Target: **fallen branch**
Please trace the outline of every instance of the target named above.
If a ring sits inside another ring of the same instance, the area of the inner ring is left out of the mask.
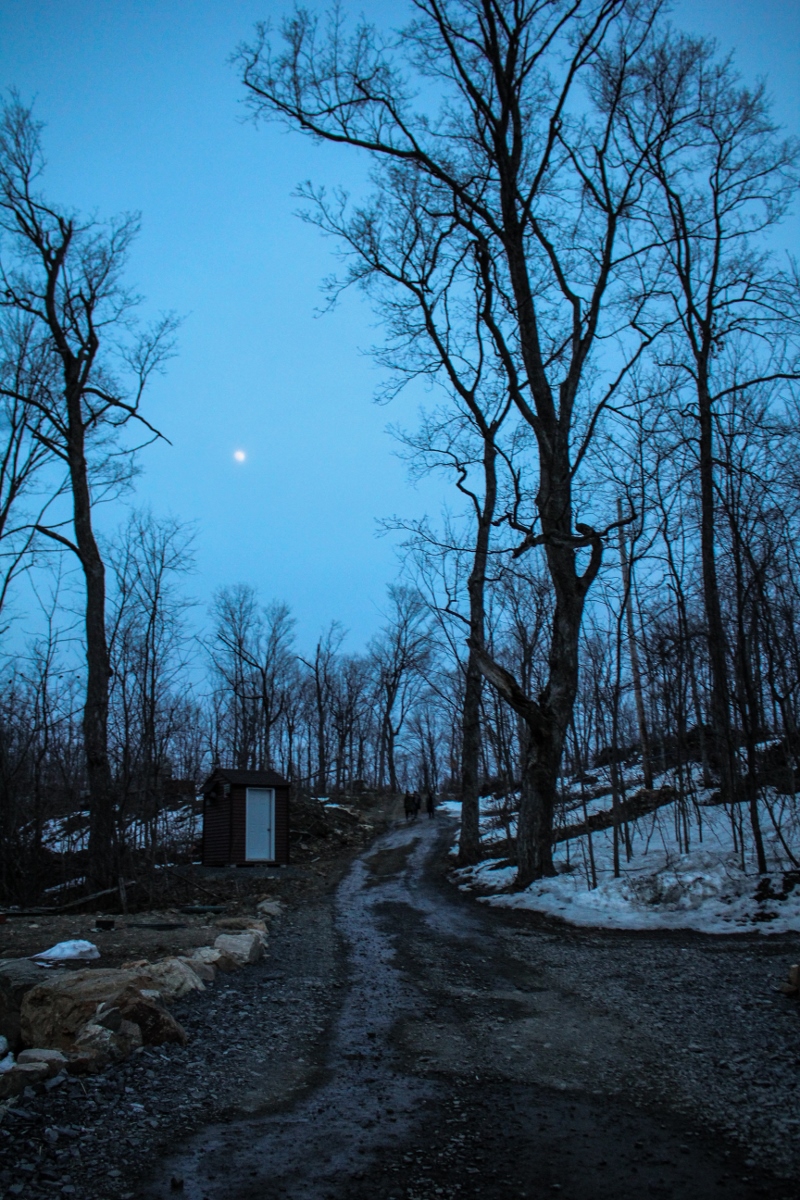
[[[620,803],[616,811],[612,809],[592,814],[586,820],[554,830],[553,837],[554,844],[585,835],[590,832],[597,832],[613,827],[616,822],[620,824],[636,819],[674,802],[677,797],[676,791],[668,786],[656,789],[642,789],[629,799]]]
[[[5,910],[5,916],[9,918],[57,914],[80,906],[94,900],[113,894],[119,895],[119,885],[117,885],[57,906],[38,906],[20,910]],[[126,887],[137,886],[138,880],[129,880],[124,882]]]

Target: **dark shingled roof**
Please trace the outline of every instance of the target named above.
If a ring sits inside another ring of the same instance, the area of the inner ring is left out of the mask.
[[[208,778],[203,786],[202,792],[206,794],[211,791],[219,779],[234,786],[255,787],[265,787],[288,786],[288,781],[282,776],[273,770],[257,771],[247,771],[231,769],[217,768]]]

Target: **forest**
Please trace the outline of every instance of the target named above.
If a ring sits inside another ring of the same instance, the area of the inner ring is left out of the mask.
[[[203,608],[193,598],[193,524],[136,505],[136,466],[161,433],[148,405],[148,385],[180,348],[176,318],[141,323],[127,265],[138,219],[85,216],[48,196],[43,112],[9,93],[0,125],[0,614],[4,643],[0,708],[0,897],[5,904],[35,904],[68,864],[89,891],[194,854],[197,791],[213,766],[279,770],[300,797],[332,798],[420,790],[460,802],[459,864],[469,868],[494,852],[484,816],[498,812],[513,889],[553,875],[563,830],[608,807],[615,877],[637,850],[628,822],[654,810],[669,812],[680,852],[697,843],[707,811],[724,812],[734,853],[751,874],[800,870],[800,576],[798,572],[800,280],[783,225],[797,198],[800,144],[774,122],[767,86],[743,79],[724,50],[673,28],[658,0],[524,3],[420,0],[415,20],[394,40],[365,25],[296,10],[276,33],[262,26],[234,59],[251,117],[367,157],[371,184],[362,197],[304,184],[302,217],[334,243],[339,271],[324,284],[331,305],[348,288],[360,292],[379,322],[383,401],[422,380],[429,399],[415,426],[393,431],[412,480],[436,473],[451,485],[445,511],[382,522],[399,547],[398,577],[387,586],[380,631],[355,654],[335,613],[312,645],[298,645],[287,599],[259,593],[242,571]],[[41,633],[21,645],[13,606],[21,588],[39,604]],[[115,533],[97,532],[100,503],[120,514]]]

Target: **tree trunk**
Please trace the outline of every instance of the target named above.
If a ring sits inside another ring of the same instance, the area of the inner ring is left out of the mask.
[[[480,782],[482,677],[473,646],[483,649],[485,640],[485,585],[489,546],[497,496],[495,429],[484,430],[483,453],[484,479],[484,501],[478,515],[474,560],[468,583],[470,634],[462,723],[461,779],[462,790],[461,830],[459,840],[459,864],[466,865],[476,863],[480,857],[479,800]]]
[[[625,612],[631,671],[641,748],[644,786],[650,790],[653,786],[653,779],[640,665],[635,633],[632,599],[632,586],[630,564],[625,543],[624,527],[622,523],[622,503],[618,498],[617,507],[619,526],[619,551],[623,585]]]
[[[79,396],[68,396],[68,407],[70,423],[69,464],[73,502],[75,539],[86,583],[86,600],[85,617],[87,678],[83,722],[84,743],[90,814],[89,871],[93,881],[104,887],[116,880],[114,856],[114,799],[108,749],[108,725],[110,666],[105,623],[105,568],[93,533],[91,500],[84,446],[84,436]]]
[[[721,789],[724,797],[733,803],[737,797],[738,787],[731,727],[726,644],[716,566],[713,436],[713,418],[711,397],[705,372],[701,370],[698,382],[699,458],[701,513],[701,550],[704,602],[707,630],[711,684],[711,717],[721,763]]]

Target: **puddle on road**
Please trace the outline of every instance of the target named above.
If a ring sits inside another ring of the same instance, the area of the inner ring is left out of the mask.
[[[412,842],[403,845],[380,850],[365,858],[364,862],[375,879],[367,881],[367,884],[376,884],[380,879],[398,875],[407,868],[409,858],[420,842],[420,837],[416,837]]]

